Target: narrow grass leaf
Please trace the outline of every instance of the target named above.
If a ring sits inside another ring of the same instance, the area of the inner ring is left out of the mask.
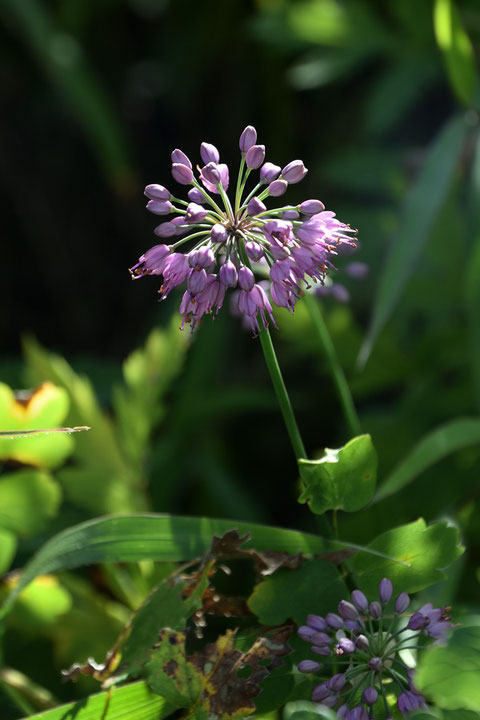
[[[480,419],[473,418],[455,419],[441,426],[428,434],[418,442],[408,454],[392,472],[378,490],[372,502],[378,502],[400,490],[413,481],[424,471],[448,455],[461,449],[473,445],[480,444]]]
[[[448,193],[456,163],[459,158],[467,127],[463,117],[455,117],[447,122],[436,139],[421,172],[412,187],[406,199],[399,227],[381,276],[373,311],[370,327],[358,358],[359,365],[364,365],[368,358],[378,335],[390,317],[409,279],[413,273],[434,223]]]

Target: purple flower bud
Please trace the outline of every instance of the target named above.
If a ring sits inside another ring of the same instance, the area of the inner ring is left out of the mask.
[[[283,211],[281,215],[282,219],[291,220],[295,220],[299,218],[299,213],[294,209],[290,210]]]
[[[323,705],[330,708],[333,708],[337,702],[337,698],[335,695],[331,695],[324,698],[319,702]]]
[[[169,200],[171,196],[170,192],[163,186],[156,184],[150,184],[145,187],[144,193],[147,198],[154,200],[158,200],[162,201]]]
[[[383,669],[383,663],[380,657],[373,657],[368,661],[368,665],[370,669],[377,673],[381,673]]]
[[[377,702],[378,698],[378,692],[372,685],[366,688],[363,694],[363,700],[367,705],[372,706]]]
[[[391,598],[393,591],[393,586],[391,580],[387,578],[383,578],[379,584],[379,593],[380,601],[384,604],[388,603]]]
[[[302,180],[307,171],[302,160],[294,160],[286,165],[282,170],[281,174],[281,178],[285,180],[289,184],[293,184],[297,183]]]
[[[220,224],[215,224],[212,228],[210,235],[212,242],[217,243],[222,243],[226,241],[228,237],[228,232],[224,226]]]
[[[317,631],[313,628],[308,626],[300,626],[297,631],[300,638],[307,642],[310,642],[313,635],[315,635]]]
[[[202,160],[205,164],[205,165],[211,162],[215,163],[219,163],[220,155],[218,149],[213,145],[208,143],[202,142],[200,148],[200,153]]]
[[[170,214],[174,208],[172,204],[168,201],[149,200],[146,206],[147,210],[155,214],[162,215]]]
[[[317,631],[311,638],[312,643],[317,646],[329,645],[333,639],[326,633],[321,631]]]
[[[202,206],[192,202],[187,207],[185,218],[185,223],[198,223],[204,220],[208,213],[208,210]]]
[[[347,714],[350,712],[348,706],[349,705],[344,704],[338,708],[336,712],[338,717],[338,718],[345,719],[347,718]]]
[[[252,262],[257,262],[263,257],[264,253],[263,249],[260,244],[254,241],[249,241],[245,243],[245,248],[247,255]]]
[[[234,287],[237,285],[238,275],[237,269],[231,260],[229,260],[220,267],[219,274],[220,281],[227,287]]]
[[[345,685],[346,681],[345,675],[342,672],[337,674],[333,675],[327,683],[328,687],[334,692],[338,693],[342,690]]]
[[[315,653],[322,656],[329,656],[330,654],[330,650],[329,646],[325,645],[320,646],[312,645],[311,650]]]
[[[324,204],[318,200],[313,199],[311,200],[307,200],[301,203],[298,209],[299,209],[301,213],[309,215],[313,215],[320,212],[324,210],[325,208]]]
[[[171,154],[171,160],[173,164],[180,164],[192,169],[192,163],[183,151],[178,149],[174,149]]]
[[[351,620],[348,619],[344,621],[344,624],[347,629],[355,634],[358,634],[360,627],[358,623],[358,622]]]
[[[357,648],[361,650],[368,650],[369,648],[369,642],[366,636],[362,634],[360,634],[356,639],[355,643]]]
[[[205,180],[212,185],[217,186],[220,182],[221,178],[220,171],[217,164],[212,161],[202,168],[201,173],[202,180]]]
[[[378,601],[374,601],[369,604],[369,611],[372,618],[378,620],[382,615],[382,609],[379,602]]]
[[[171,248],[164,244],[160,244],[151,248],[140,257],[138,263],[129,270],[134,280],[149,274],[158,275],[163,273],[164,265],[171,252]]]
[[[355,261],[347,264],[344,269],[347,274],[351,277],[355,279],[364,279],[369,273],[369,267],[366,263],[362,262]]]
[[[356,650],[355,644],[353,641],[347,638],[341,638],[338,642],[335,648],[335,654],[338,655],[352,654]]]
[[[288,187],[288,183],[282,179],[278,179],[270,183],[268,187],[269,195],[273,197],[278,197],[284,194]]]
[[[358,617],[358,612],[354,605],[343,599],[338,605],[338,612],[341,617],[345,620],[356,620]]]
[[[246,153],[256,142],[257,137],[257,133],[256,129],[252,126],[247,126],[241,134],[239,144],[240,149],[242,153]]]
[[[348,290],[342,284],[338,283],[333,283],[329,288],[331,296],[337,301],[345,304],[349,302],[350,298],[350,294]]]
[[[307,625],[313,628],[317,631],[321,631],[323,632],[327,630],[327,624],[324,618],[320,616],[313,614],[309,614],[307,617]]]
[[[312,660],[303,660],[298,664],[298,668],[299,672],[306,673],[313,673],[320,669],[323,665],[322,664]]]
[[[174,163],[172,166],[172,175],[175,180],[180,184],[188,185],[192,183],[193,179],[193,173],[191,169],[186,165],[178,163]]]
[[[415,612],[410,618],[407,625],[408,629],[416,630],[425,628],[429,622],[429,618],[425,616],[420,612]]]
[[[405,592],[403,592],[396,598],[394,608],[396,613],[402,613],[406,610],[409,605],[410,601],[410,596]]]
[[[334,613],[328,613],[325,618],[327,623],[329,627],[336,629],[340,629],[343,628],[343,622],[342,618],[338,615]]]
[[[420,709],[426,709],[427,707],[424,699],[421,695],[414,693],[410,691],[406,691],[398,697],[397,705],[400,711],[405,717],[415,710]]]
[[[322,682],[322,683],[316,686],[313,691],[312,695],[312,699],[316,702],[320,702],[324,699],[331,695],[331,692],[326,682]]]
[[[238,272],[238,283],[240,287],[244,290],[249,291],[253,288],[255,280],[254,275],[250,269],[242,265]]]
[[[270,183],[276,179],[280,173],[281,169],[280,167],[270,162],[265,162],[260,170],[260,181],[264,184]]]
[[[203,246],[196,251],[189,253],[189,266],[193,268],[200,269],[205,269],[214,263],[215,258],[213,253],[211,249],[205,246]]]
[[[202,193],[198,188],[194,187],[188,191],[188,196],[189,200],[198,204],[204,204],[206,203],[206,199]]]
[[[247,205],[247,209],[248,215],[252,217],[262,212],[266,211],[266,207],[264,203],[260,201],[257,197],[253,197]]]
[[[170,237],[176,234],[177,230],[177,226],[172,222],[166,222],[162,223],[155,228],[154,231],[155,234],[160,237]]]
[[[196,295],[204,290],[207,283],[207,275],[204,269],[199,270],[192,270],[189,275],[187,281],[187,288],[192,295]]]
[[[368,609],[368,601],[364,593],[360,590],[354,590],[352,593],[352,600],[357,609],[362,612],[366,612]]]
[[[265,145],[252,145],[249,149],[246,154],[245,160],[247,165],[250,169],[258,169],[262,164],[264,160],[265,156]]]

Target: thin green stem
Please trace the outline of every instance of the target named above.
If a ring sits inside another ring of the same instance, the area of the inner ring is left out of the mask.
[[[312,323],[316,330],[331,372],[349,429],[353,436],[359,435],[362,432],[360,422],[353,401],[347,381],[342,368],[339,362],[337,354],[317,301],[311,294],[305,293],[304,300],[311,317]]]
[[[307,457],[303,442],[296,421],[286,387],[281,372],[270,335],[269,331],[266,327],[259,334],[260,339],[265,359],[280,407],[287,430],[295,455],[297,459]]]

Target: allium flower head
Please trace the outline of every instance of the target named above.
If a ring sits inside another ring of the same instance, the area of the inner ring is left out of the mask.
[[[448,614],[449,608],[433,608],[431,604],[425,605],[408,619],[402,616],[411,601],[405,592],[400,593],[393,602],[393,612],[389,605],[393,594],[393,585],[387,577],[379,583],[379,600],[369,601],[362,591],[353,590],[351,601],[342,600],[338,606],[338,614],[332,612],[323,617],[311,614],[307,616],[306,625],[299,627],[298,634],[303,640],[309,643],[314,654],[322,656],[321,661],[306,659],[299,662],[298,671],[306,673],[317,673],[325,679],[314,688],[312,695],[314,701],[335,709],[339,717],[348,720],[369,720],[374,718],[373,707],[378,701],[383,703],[386,716],[391,717],[387,698],[395,687],[398,709],[405,718],[414,710],[427,708],[425,700],[414,686],[414,671],[406,666],[399,655],[400,650],[415,646],[418,638],[433,637],[437,643],[444,640],[452,625]],[[335,669],[335,674],[328,679],[328,667],[330,663]]]
[[[177,198],[163,185],[151,184],[146,187],[147,209],[157,215],[175,215],[157,226],[154,231],[159,238],[171,238],[171,244],[160,244],[144,253],[130,270],[133,279],[149,275],[160,275],[164,278],[159,291],[161,299],[165,299],[174,287],[186,283],[186,289],[181,302],[182,326],[189,322],[193,330],[204,314],[219,314],[228,288],[232,291],[235,310],[247,320],[254,333],[274,321],[271,302],[292,312],[296,302],[311,282],[323,284],[327,270],[333,267],[331,260],[342,244],[354,246],[355,231],[335,217],[335,213],[326,210],[321,200],[309,199],[297,206],[285,205],[268,209],[265,203],[269,198],[278,198],[286,192],[289,185],[300,182],[308,171],[301,160],[294,160],[282,168],[265,160],[265,146],[257,143],[257,131],[248,125],[241,134],[239,144],[241,154],[240,167],[234,193],[228,198],[230,175],[228,165],[221,163],[220,153],[214,144],[203,142],[200,147],[200,156],[203,163],[196,177],[192,162],[181,150],[176,149],[171,153],[173,179],[181,185],[189,185],[188,201]],[[258,182],[247,190],[251,172],[259,170]],[[269,278],[267,285],[256,277]]]

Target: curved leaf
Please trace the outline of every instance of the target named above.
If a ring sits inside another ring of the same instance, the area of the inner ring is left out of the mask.
[[[459,100],[469,106],[472,102],[477,82],[474,50],[471,42],[462,24],[460,15],[455,6],[453,0],[436,0],[434,8],[434,28],[437,41],[439,46],[442,51],[450,83]]]
[[[454,420],[438,428],[427,435],[422,439],[392,472],[381,486],[374,497],[373,502],[377,502],[398,491],[413,481],[425,470],[448,455],[463,448],[480,443],[480,419],[467,418]]]
[[[167,561],[179,561],[192,559],[201,555],[209,549],[213,534],[222,534],[234,528],[241,533],[249,532],[251,536],[249,543],[254,547],[291,553],[318,553],[325,550],[325,543],[321,538],[297,531],[224,519],[201,518],[156,514],[152,513],[98,518],[83,523],[63,531],[49,540],[25,567],[18,585],[8,597],[0,611],[0,618],[6,614],[20,592],[38,575],[95,563],[128,562],[149,559]]]
[[[141,681],[121,687],[114,688],[113,691],[101,692],[75,702],[65,705],[30,716],[27,720],[65,720],[69,718],[81,720],[127,720],[161,720],[173,712],[176,708],[157,695],[152,693],[145,682]]]
[[[359,355],[358,361],[362,366],[366,362],[376,339],[391,315],[407,282],[415,269],[423,248],[448,192],[457,160],[458,160],[468,126],[462,117],[454,117],[445,125],[436,139],[421,172],[412,187],[406,199],[400,224],[381,275],[369,331]]]

